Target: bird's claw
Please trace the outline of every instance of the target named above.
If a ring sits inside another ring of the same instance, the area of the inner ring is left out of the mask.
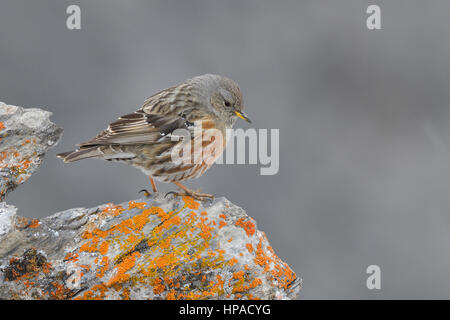
[[[142,192],[143,193],[145,197],[150,197],[151,195],[151,193],[146,189],[141,189],[138,193],[138,194]]]
[[[202,201],[206,199],[212,200],[216,197],[214,195],[210,194],[206,194],[194,191],[188,192],[185,191],[181,192],[171,191],[165,194],[165,198],[166,197],[170,194],[173,194],[175,197],[180,196],[188,196],[193,198],[196,200]]]
[[[206,194],[193,191],[192,192],[188,192],[176,193],[178,195],[182,196],[186,196],[191,197],[196,200],[202,201],[206,199],[210,199],[210,200],[214,199],[215,196],[211,194]]]
[[[180,195],[178,192],[172,191],[170,191],[166,193],[164,197],[165,199],[169,194],[173,194],[175,198],[176,197]]]

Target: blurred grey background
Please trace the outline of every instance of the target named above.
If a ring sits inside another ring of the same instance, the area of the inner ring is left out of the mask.
[[[257,165],[216,165],[201,178],[186,185],[226,197],[246,210],[266,233],[275,250],[305,281],[300,298],[350,299],[409,298],[450,298],[450,36],[450,1],[397,0],[393,1],[329,0],[292,1],[246,0],[222,1],[111,1],[42,1],[2,0],[0,6],[0,101],[26,107],[41,107],[53,112],[53,121],[64,129],[63,140],[46,157],[41,169],[26,183],[9,196],[7,201],[17,206],[20,213],[32,217],[40,217],[72,207],[89,207],[108,202],[118,203],[137,198],[137,190],[149,186],[148,178],[132,167],[95,160],[64,164],[54,156],[95,135],[119,116],[137,110],[146,98],[157,91],[196,75],[207,73],[227,75],[239,83],[243,91],[247,111],[256,128],[280,128],[280,172],[274,176],[261,176]],[[366,9],[369,4],[380,4],[383,30],[369,31],[366,27]],[[72,31],[66,29],[66,7],[71,4],[80,4],[82,30]],[[366,285],[366,267],[372,264],[381,266],[381,290],[367,290]],[[162,191],[174,190],[173,186],[160,184]],[[240,120],[237,127],[249,128]]]

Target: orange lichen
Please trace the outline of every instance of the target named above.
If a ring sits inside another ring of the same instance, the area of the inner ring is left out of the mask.
[[[249,236],[255,235],[254,234],[256,230],[255,225],[250,221],[245,221],[244,218],[240,218],[236,223],[236,226],[241,226],[245,231],[248,237]]]
[[[31,223],[28,227],[31,228],[35,228],[39,227],[40,223],[41,222],[37,219],[33,219]]]
[[[232,258],[228,261],[228,265],[231,266],[235,265],[238,261],[237,259],[233,257],[234,258]]]
[[[105,298],[106,294],[107,287],[103,284],[100,284],[93,286],[91,290],[88,290],[81,296],[74,299],[78,300],[101,300]]]
[[[271,251],[271,257],[266,255],[262,247],[262,238],[260,238],[260,242],[258,244],[256,252],[256,256],[254,259],[255,263],[263,267],[264,267],[264,272],[268,272],[273,266],[271,273],[276,280],[280,288],[286,289],[296,278],[295,274],[288,265],[284,263]]]
[[[233,273],[233,279],[241,279],[244,275],[244,271],[240,271]]]
[[[170,237],[166,237],[168,238],[161,240],[160,245],[161,248],[164,249],[169,249],[169,246],[170,248],[172,242],[170,241],[172,241]]]
[[[54,281],[51,284],[55,289],[50,292],[50,296],[54,299],[60,300],[68,298],[67,297],[67,295],[70,291],[62,284],[58,282]]]
[[[167,295],[166,298],[166,300],[176,300],[176,291],[173,289],[171,289]]]
[[[0,123],[0,131],[4,129],[5,127],[3,123],[1,121]]]
[[[29,219],[21,216],[17,216],[15,220],[15,226],[20,230],[28,227],[31,223]]]
[[[165,220],[161,226],[164,229],[168,229],[172,226],[175,225],[179,225],[181,222],[181,218],[178,216],[174,216],[170,218],[166,220]]]
[[[52,266],[51,263],[45,263],[42,267],[42,269],[43,273],[47,274],[49,273]]]
[[[224,284],[224,280],[223,282],[221,275],[218,274],[217,276],[216,274],[217,284],[221,289],[223,289]]]
[[[200,204],[193,199],[192,197],[188,196],[183,196],[182,199],[188,208],[196,210],[198,209]]]
[[[161,268],[172,268],[179,262],[177,256],[176,257],[175,253],[168,253],[167,255],[155,257],[153,261],[152,262],[156,267]]]
[[[134,231],[140,231],[148,221],[148,217],[150,213],[149,210],[144,210],[142,213],[131,218],[132,225],[128,227]]]
[[[219,252],[219,257],[222,258],[223,258],[224,253],[225,255],[225,250],[219,249],[217,249],[218,254]]]
[[[105,241],[100,245],[99,252],[103,255],[105,255],[108,251],[109,247],[109,243],[106,241]]]
[[[247,250],[251,253],[253,252],[253,247],[251,243],[247,243],[246,246]]]
[[[16,184],[21,184],[29,178],[31,174],[28,170],[32,163],[36,163],[39,161],[37,157],[30,159],[30,155],[26,154],[21,154],[16,148],[12,147],[3,150],[0,154],[0,169],[8,170],[10,177],[4,179],[10,179]],[[0,191],[0,198],[4,197],[8,188],[6,188]]]
[[[127,239],[127,242],[132,243],[136,243],[139,237],[138,236],[134,234],[130,234]]]
[[[255,277],[249,284],[245,285],[245,279],[243,276],[243,271],[236,273],[233,275],[233,279],[238,279],[240,280],[236,282],[233,287],[232,292],[235,293],[242,292],[240,293],[246,292],[262,284],[262,280],[259,278]],[[236,294],[236,297],[240,296],[240,294]]]
[[[262,247],[262,239],[260,239],[260,241],[258,244],[256,252],[256,257],[254,258],[254,262],[258,265],[259,265],[265,268],[265,271],[269,271],[268,270],[272,261],[272,259],[266,255]]]
[[[128,271],[135,266],[136,258],[137,257],[141,255],[137,252],[134,252],[129,256],[123,259],[123,261],[116,266],[116,275],[110,279],[106,286],[110,286],[114,284],[121,283],[128,281],[130,279],[130,275],[126,273]]]
[[[96,275],[97,278],[102,278],[107,270],[108,270],[109,266],[109,260],[107,256],[103,256],[102,259],[101,264],[102,266],[98,271]]]
[[[210,227],[210,224],[205,224],[205,219],[204,221],[202,217],[199,223],[197,223],[197,227],[201,230],[200,235],[204,240],[209,240],[211,237],[211,230],[214,228]]]
[[[154,294],[158,294],[162,293],[165,289],[165,287],[162,283],[162,280],[158,278],[157,278],[153,281],[152,286],[153,284],[153,290]]]
[[[276,270],[272,270],[272,274],[275,276],[278,281],[278,286],[281,288],[287,288],[296,278],[296,277],[295,273],[291,270],[287,264],[283,263],[282,265],[279,264],[275,266]]]
[[[64,261],[70,261],[74,262],[78,261],[78,253],[69,252],[69,254],[68,252],[64,258]]]
[[[112,216],[116,216],[120,214],[124,211],[124,208],[120,205],[109,204],[103,209],[102,213],[107,214]]]
[[[135,208],[140,209],[144,209],[144,208],[146,204],[145,202],[141,202],[129,201],[129,205],[128,210],[130,210]]]
[[[82,252],[97,252],[98,250],[99,237],[93,236],[91,241],[86,242],[82,245],[81,246],[79,250]]]
[[[125,300],[130,300],[130,290],[128,288],[124,288],[122,292],[122,299]]]

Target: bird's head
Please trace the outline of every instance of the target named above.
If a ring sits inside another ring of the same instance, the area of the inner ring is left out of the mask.
[[[248,117],[244,112],[243,98],[239,87],[236,82],[226,77],[215,75],[204,75],[206,81],[209,81],[210,93],[210,101],[213,112],[228,124],[232,126],[237,119],[239,118],[251,123],[250,119]]]

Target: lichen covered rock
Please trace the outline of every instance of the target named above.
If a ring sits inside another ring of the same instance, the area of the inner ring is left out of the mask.
[[[5,104],[0,101],[0,201],[3,201],[7,194],[9,192],[28,179],[35,170],[40,166],[43,157],[46,151],[57,143],[62,134],[62,129],[59,128],[49,120],[52,113],[35,108],[23,108]]]
[[[255,222],[241,209],[224,198],[218,199],[212,206],[205,206],[189,197],[167,199],[158,194],[153,197],[116,205],[110,204],[90,209],[71,209],[40,220],[30,220],[15,216],[13,226],[8,233],[0,238],[0,263],[2,267],[0,279],[0,298],[41,299],[294,299],[300,289],[301,281],[289,267],[277,257],[270,246],[264,233],[257,230]]]

